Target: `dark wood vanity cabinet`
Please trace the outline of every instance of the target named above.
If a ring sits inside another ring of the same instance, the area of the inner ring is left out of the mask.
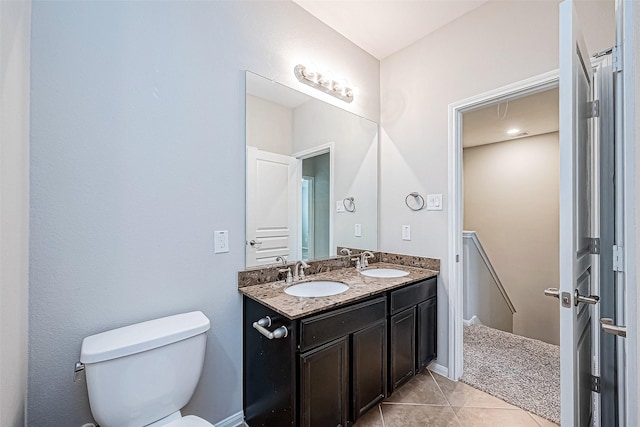
[[[390,317],[390,391],[394,390],[409,380],[415,373],[415,330],[415,307],[413,307],[402,311]]]
[[[300,403],[301,425],[306,427],[315,426],[347,426],[349,398],[348,397],[349,371],[348,367],[349,359],[348,337],[344,337],[300,355]]]
[[[390,292],[389,299],[389,331],[389,389],[390,393],[412,378],[417,373],[424,369],[436,357],[436,353],[437,283],[436,278],[431,278]]]
[[[417,305],[417,353],[416,368],[418,373],[426,368],[432,361],[436,359],[437,337],[436,333],[437,329],[437,299],[433,297]]]
[[[435,358],[436,282],[433,278],[347,305],[295,320],[289,319],[245,296],[243,300],[244,317],[243,350],[244,383],[243,390],[245,421],[251,427],[278,427],[291,426],[314,427],[350,427],[358,418],[385,398],[392,391],[408,380]],[[269,339],[254,328],[253,323],[268,315],[272,323],[267,329],[272,331],[282,326],[287,327],[287,337]]]
[[[301,396],[301,426],[348,426],[348,421],[354,421],[386,397],[387,371],[387,321],[383,319],[352,334],[350,342],[343,338],[306,353],[300,355]],[[348,391],[347,386],[350,382],[351,388],[351,414],[347,413],[348,403]],[[345,357],[350,354],[351,362]],[[350,353],[347,349],[350,344]]]
[[[358,417],[386,397],[387,383],[387,300],[385,295],[296,320],[287,320],[272,310],[247,297],[243,298],[244,312],[244,379],[243,392],[245,419],[250,427],[263,426],[346,427],[353,424]],[[253,328],[253,323],[268,315],[272,320],[271,331],[284,325],[288,330],[288,336],[278,339],[269,339]]]
[[[386,397],[387,383],[387,321],[383,319],[368,327],[353,334],[351,342],[352,370],[352,421],[358,418]]]

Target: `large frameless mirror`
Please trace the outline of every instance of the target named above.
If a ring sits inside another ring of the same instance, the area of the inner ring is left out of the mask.
[[[378,125],[371,121],[248,71],[246,78],[246,259],[246,267],[277,263],[276,257],[284,257],[290,261],[321,259],[336,255],[336,247],[343,246],[377,250],[378,211],[377,200],[378,164]]]

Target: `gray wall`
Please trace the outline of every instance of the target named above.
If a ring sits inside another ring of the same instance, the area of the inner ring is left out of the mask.
[[[71,383],[72,369],[85,336],[130,323],[189,310],[202,310],[211,320],[203,377],[186,411],[216,422],[241,410],[241,299],[237,291],[237,271],[244,268],[245,159],[244,86],[245,68],[315,95],[317,91],[298,83],[292,71],[297,62],[325,63],[359,87],[361,93],[351,105],[328,99],[376,122],[379,118],[379,62],[290,2],[36,2],[32,14],[30,332],[28,424],[34,426],[76,426],[91,420],[84,381]],[[213,255],[213,230],[230,230],[230,253]]]
[[[0,427],[16,427],[24,425],[25,402],[27,385],[28,277],[29,149],[29,70],[30,48],[30,23],[31,1],[6,2],[0,1],[0,209]]]

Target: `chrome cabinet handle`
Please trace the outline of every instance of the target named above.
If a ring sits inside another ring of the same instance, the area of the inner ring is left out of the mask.
[[[579,303],[594,304],[595,304],[599,302],[599,296],[593,295],[586,296],[580,295],[578,289],[576,289],[574,293],[575,298],[574,299],[574,303],[576,307]]]
[[[250,240],[249,245],[253,247],[261,245],[264,242],[256,240],[255,240],[251,239],[253,240]]]
[[[600,318],[601,327],[602,331],[611,334],[626,338],[627,326],[618,326],[613,323],[613,319],[609,318]]]

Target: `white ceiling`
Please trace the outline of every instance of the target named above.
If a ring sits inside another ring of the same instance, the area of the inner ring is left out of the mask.
[[[317,18],[378,59],[382,59],[410,45],[441,27],[487,2],[489,0],[292,0]]]
[[[463,119],[463,144],[465,148],[529,136],[532,136],[559,131],[559,97],[558,88],[484,107],[464,114]],[[528,134],[521,136],[511,136],[506,133],[511,129],[518,129]]]

